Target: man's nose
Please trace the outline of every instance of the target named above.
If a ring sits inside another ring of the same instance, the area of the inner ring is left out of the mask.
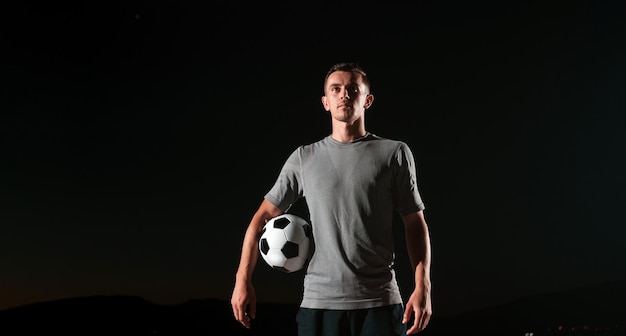
[[[349,90],[343,90],[343,97],[346,99],[350,99]]]

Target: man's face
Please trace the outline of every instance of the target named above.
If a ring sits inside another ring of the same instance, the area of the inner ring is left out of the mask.
[[[342,71],[336,71],[329,76],[326,82],[325,94],[322,98],[322,103],[325,109],[330,112],[332,117],[338,121],[347,122],[351,122],[361,117],[366,109],[370,106],[373,100],[373,96],[369,94],[369,90],[363,82],[361,74],[357,73]]]

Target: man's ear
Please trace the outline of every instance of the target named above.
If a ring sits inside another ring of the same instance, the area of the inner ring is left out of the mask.
[[[369,109],[373,103],[374,99],[374,96],[372,94],[368,94],[366,97],[365,105],[364,107],[365,109]]]
[[[325,110],[328,111],[330,111],[330,107],[327,100],[326,96],[322,96],[321,99],[322,105],[323,105]]]

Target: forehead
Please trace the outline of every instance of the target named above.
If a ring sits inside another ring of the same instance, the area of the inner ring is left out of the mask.
[[[359,84],[359,85],[363,83],[362,75],[358,72],[340,71],[335,71],[329,75],[325,86],[341,85],[352,84]]]

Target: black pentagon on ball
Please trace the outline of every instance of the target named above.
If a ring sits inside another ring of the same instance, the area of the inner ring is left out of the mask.
[[[303,226],[304,231],[306,236],[307,237],[311,239],[312,237],[312,226],[309,224],[307,224]]]
[[[273,266],[271,267],[282,272],[289,273],[291,272],[287,269],[281,266]]]
[[[282,217],[283,218],[279,218],[274,221],[274,227],[276,228],[283,229],[288,226],[291,222],[288,218]]]
[[[288,258],[292,258],[297,257],[299,253],[299,249],[298,244],[291,242],[287,241],[281,250],[285,257]]]
[[[266,238],[262,238],[260,242],[260,249],[262,252],[262,253],[266,255],[268,252],[270,248]]]

